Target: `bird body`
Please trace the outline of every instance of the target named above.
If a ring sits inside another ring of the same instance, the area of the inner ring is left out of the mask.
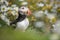
[[[27,15],[31,15],[28,13],[31,13],[28,8],[24,7],[21,7],[18,11],[18,18],[12,22],[11,21],[10,25],[15,24],[16,24],[16,29],[18,29],[24,32],[28,27],[29,25],[29,21],[27,17]]]
[[[29,22],[27,18],[26,17],[23,21],[19,22],[17,22],[17,28],[23,31],[24,31],[28,28],[29,24]]]
[[[25,31],[29,25],[29,21],[26,15],[24,14],[20,14],[23,12],[18,12],[18,18],[12,22],[11,21],[10,25],[15,24],[16,24],[16,29],[21,29],[19,30]]]

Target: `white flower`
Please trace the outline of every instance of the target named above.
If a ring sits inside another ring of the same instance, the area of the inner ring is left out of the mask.
[[[7,7],[8,10],[13,10],[12,7]]]
[[[11,8],[14,10],[18,12],[18,7],[13,7],[15,8]]]
[[[25,1],[23,0],[18,0],[21,1]]]
[[[50,19],[50,20],[54,18],[55,18],[56,15],[54,14],[48,14],[50,13],[46,14],[48,19]]]
[[[45,5],[42,3],[37,3],[38,8],[39,7],[43,7]]]
[[[2,5],[1,8],[1,12],[3,12],[7,11],[7,7],[4,5]]]
[[[5,20],[5,15],[1,14],[1,16],[0,16],[2,20]]]
[[[8,2],[6,1],[4,1],[6,5],[7,6],[8,6]]]
[[[60,20],[57,20],[55,24],[53,25],[54,29],[54,33],[55,32],[59,34],[60,34]]]
[[[4,15],[2,13],[1,16],[0,16],[3,21],[5,21],[9,26],[10,22],[9,19]]]
[[[10,7],[16,7],[18,5],[14,4]]]
[[[55,8],[51,9],[51,11],[56,13],[57,12]]]
[[[12,11],[11,14],[14,15],[15,15],[15,11]]]
[[[48,14],[48,10],[44,10],[46,11],[43,13],[47,15]]]
[[[51,10],[51,11],[56,13],[57,11],[56,10],[58,7],[56,3]]]
[[[0,0],[0,4],[4,2],[4,0]]]
[[[18,8],[16,4],[14,4],[11,6],[12,10],[18,11]]]
[[[18,13],[15,11],[13,11],[11,12],[13,16],[17,15]]]
[[[44,13],[43,11],[36,11],[36,13],[35,11],[33,15],[37,18],[43,17]]]
[[[34,22],[35,27],[37,28],[44,27],[45,23],[44,25],[44,22],[40,21],[36,21],[38,22]]]
[[[22,2],[21,6],[22,5],[27,5],[29,3],[27,2]]]
[[[47,13],[46,15],[49,20],[50,23],[53,23],[53,20],[56,19],[56,14],[54,13]]]

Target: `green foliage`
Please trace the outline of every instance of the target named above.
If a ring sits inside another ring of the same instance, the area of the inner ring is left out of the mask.
[[[49,35],[44,34],[44,35],[40,33],[36,33],[35,30],[27,29],[27,31],[25,32],[21,32],[17,30],[17,31],[14,30],[10,27],[2,27],[4,28],[0,28],[0,40],[48,40],[49,36]]]

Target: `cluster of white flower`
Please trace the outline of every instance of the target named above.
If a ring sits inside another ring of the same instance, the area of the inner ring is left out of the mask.
[[[1,8],[0,6],[1,11],[0,9],[1,14],[6,14],[4,13],[8,14],[10,11],[10,15],[11,13],[14,17],[17,13],[18,11],[18,6],[15,4],[14,4],[10,6],[8,5],[8,1],[4,0],[0,0],[0,2]],[[3,5],[2,6],[2,4],[3,4]]]
[[[40,2],[35,4],[36,4],[38,8],[43,8],[34,12],[33,15],[36,18],[36,20],[38,20],[34,22],[34,26],[39,28],[44,26],[44,23],[41,22],[40,19],[47,21],[51,24],[51,27],[54,24],[53,28],[54,27],[52,31],[54,30],[54,32],[56,32],[56,33],[60,33],[59,29],[60,30],[60,23],[59,22],[60,20],[58,21],[58,18],[57,18],[58,16],[57,16],[57,10],[56,10],[59,7],[59,5],[53,3],[53,0],[49,0],[52,1],[50,4],[45,4],[45,2]],[[43,11],[42,9],[44,9]],[[44,18],[46,18],[46,20]],[[45,9],[45,8],[47,8]],[[37,21],[39,21],[37,22]],[[45,0],[46,1],[46,0]],[[58,21],[58,22],[57,21]]]
[[[44,16],[44,12],[42,11],[37,11],[32,14],[37,18],[40,18]]]
[[[42,21],[36,21],[38,22],[34,22],[34,24],[36,28],[40,28],[45,26],[45,23]]]
[[[29,3],[24,0],[19,0],[20,3],[21,1],[21,5],[27,5]]]
[[[13,4],[11,6],[9,6],[9,2],[7,0],[0,0],[0,18],[6,22],[7,22],[8,25],[9,20],[11,20],[10,17],[12,17],[12,19],[15,17],[16,19],[18,15],[18,6],[16,4]],[[11,15],[9,16],[9,15]],[[12,16],[13,16],[13,17]],[[8,22],[7,22],[8,21]]]
[[[36,5],[39,7],[43,7],[44,5],[44,3],[37,3]]]
[[[54,33],[55,32],[59,34],[60,34],[60,20],[57,20],[55,24],[53,25],[54,29]]]

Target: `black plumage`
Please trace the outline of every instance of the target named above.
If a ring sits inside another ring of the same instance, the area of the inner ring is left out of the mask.
[[[21,13],[23,12],[18,11],[18,18],[10,23],[10,25],[15,24],[18,22],[19,22],[23,21],[26,17],[26,15],[24,14],[22,15]]]

